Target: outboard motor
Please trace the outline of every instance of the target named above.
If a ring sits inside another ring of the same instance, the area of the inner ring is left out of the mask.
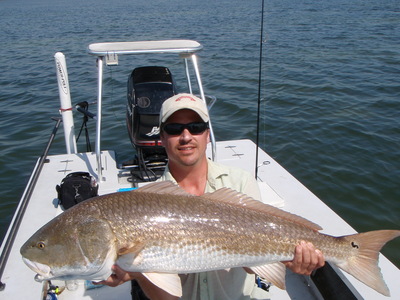
[[[133,70],[128,81],[128,91],[127,98],[128,102],[127,109],[127,125],[130,138],[132,143],[136,150],[137,154],[134,164],[137,164],[137,170],[134,169],[132,175],[140,180],[156,180],[157,178],[154,169],[159,170],[161,165],[162,171],[165,167],[167,158],[164,148],[161,145],[159,127],[159,114],[163,102],[170,97],[176,94],[176,88],[171,73],[167,67],[152,66],[150,67],[140,67]]]

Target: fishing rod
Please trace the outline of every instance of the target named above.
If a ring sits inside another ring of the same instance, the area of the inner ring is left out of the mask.
[[[256,141],[256,148],[255,169],[255,178],[257,181],[258,173],[258,158],[259,146],[260,124],[260,119],[261,97],[261,91],[262,69],[262,64],[263,48],[263,44],[264,22],[264,0],[262,0],[261,18],[260,39],[260,46],[259,65],[258,90],[257,111],[257,120]]]
[[[75,106],[77,110],[77,111],[83,114],[83,121],[78,135],[76,139],[76,143],[77,143],[80,137],[83,130],[84,129],[85,130],[86,144],[86,148],[87,152],[92,152],[87,123],[89,119],[90,118],[96,120],[97,120],[96,114],[92,113],[88,110],[89,108],[89,103],[86,101],[84,101],[79,103]]]
[[[46,162],[48,153],[51,145],[54,139],[60,124],[61,124],[62,118],[52,118],[56,123],[53,129],[48,142],[43,153],[39,159],[36,165],[27,187],[20,202],[16,216],[13,222],[2,251],[0,259],[0,291],[4,291],[6,284],[2,282],[1,278],[2,278],[5,267],[7,261],[13,244],[17,233],[23,218],[25,212],[38,179],[44,164]]]

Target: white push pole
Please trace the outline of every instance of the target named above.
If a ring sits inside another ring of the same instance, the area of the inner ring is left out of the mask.
[[[100,182],[104,181],[102,174],[101,150],[101,132],[102,110],[102,99],[103,77],[103,56],[99,56],[97,59],[98,75],[98,90],[97,95],[98,93],[97,103],[96,136],[96,140],[95,149],[97,164],[97,172],[98,176],[97,181]]]
[[[67,154],[73,153],[77,153],[77,149],[74,131],[74,125],[72,109],[71,98],[67,70],[65,57],[63,53],[57,52],[54,56],[55,60],[57,76],[59,92],[60,102],[60,112],[62,117],[66,147]]]

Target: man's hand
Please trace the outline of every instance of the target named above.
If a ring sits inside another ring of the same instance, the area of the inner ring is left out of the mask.
[[[295,273],[303,275],[310,275],[315,270],[325,265],[325,260],[323,255],[321,251],[315,248],[313,244],[302,241],[299,245],[296,246],[295,251],[295,255],[292,261],[283,262],[285,266]]]
[[[106,285],[111,287],[115,287],[124,283],[131,280],[135,279],[136,275],[142,275],[139,273],[127,272],[122,269],[118,266],[113,264],[112,268],[113,274],[110,276],[105,280],[93,284],[101,284]]]

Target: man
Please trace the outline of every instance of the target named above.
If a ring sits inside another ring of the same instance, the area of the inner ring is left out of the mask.
[[[208,127],[209,115],[205,103],[199,98],[189,94],[178,94],[168,99],[163,103],[160,114],[160,137],[169,159],[168,166],[160,180],[170,180],[176,183],[189,194],[201,195],[207,192],[212,192],[223,187],[228,187],[243,193],[255,199],[260,199],[260,194],[256,180],[248,173],[242,170],[221,165],[211,161],[206,156],[206,149],[209,142],[209,131]],[[229,270],[213,271],[193,274],[181,275],[184,299],[216,299],[220,300],[243,299],[268,299],[268,293],[256,286],[254,274],[250,274],[243,268],[234,268]],[[324,259],[322,253],[314,248],[311,243],[303,243],[296,247],[294,259],[289,262],[285,262],[286,266],[296,273],[308,275],[315,269],[324,265]],[[116,286],[126,281],[133,279],[137,281],[146,295],[151,299],[177,299],[150,282],[140,273],[125,272],[117,266],[113,266],[114,274],[101,283],[111,286]]]

